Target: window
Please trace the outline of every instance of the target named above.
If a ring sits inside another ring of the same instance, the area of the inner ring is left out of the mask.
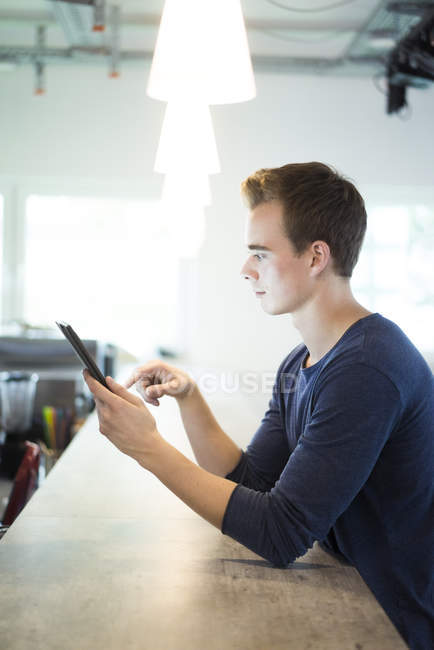
[[[2,302],[3,288],[2,284],[3,272],[3,258],[4,236],[4,222],[3,218],[4,206],[4,199],[2,195],[0,195],[0,323],[2,320]]]
[[[358,264],[355,269],[353,279],[354,294],[359,301],[373,311],[377,311],[396,322],[406,333],[420,350],[429,351],[434,349],[433,331],[434,315],[434,265],[432,252],[434,244],[434,199],[421,202],[401,200],[394,205],[378,202],[368,207],[368,229]]]
[[[138,355],[148,352],[157,344],[171,345],[175,340],[178,267],[179,260],[172,243],[168,225],[157,204],[148,201],[61,196],[30,195],[26,201],[25,245],[24,318],[29,324],[52,327],[55,320],[68,320],[83,337],[108,340]]]

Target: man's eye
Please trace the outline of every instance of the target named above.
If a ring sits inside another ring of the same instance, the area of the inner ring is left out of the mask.
[[[263,260],[264,258],[265,257],[261,254],[254,254],[254,257],[259,261]]]

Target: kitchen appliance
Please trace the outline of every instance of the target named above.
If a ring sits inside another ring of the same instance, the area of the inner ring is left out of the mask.
[[[15,373],[37,374],[39,378],[35,386],[33,405],[29,402],[31,429],[27,439],[36,441],[42,437],[42,409],[46,406],[72,411],[76,417],[83,418],[92,410],[94,403],[82,375],[82,366],[73,349],[65,339],[54,336],[40,336],[33,334],[25,336],[0,336],[0,370]],[[104,374],[114,376],[116,372],[116,347],[111,344],[92,339],[84,339],[84,344]],[[3,406],[0,398],[0,418],[3,418]]]
[[[0,451],[0,472],[10,478],[14,478],[25,451],[25,441],[29,436],[31,431],[34,408],[34,404],[38,375],[34,373],[20,371],[0,372],[1,433],[2,432]]]

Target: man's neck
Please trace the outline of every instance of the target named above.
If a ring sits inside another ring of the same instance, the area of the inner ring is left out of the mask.
[[[357,302],[354,298],[348,283],[336,284],[316,296],[300,310],[293,314],[293,324],[298,329],[309,352],[304,366],[308,367],[318,362],[339,340],[348,328],[356,322],[372,313]]]

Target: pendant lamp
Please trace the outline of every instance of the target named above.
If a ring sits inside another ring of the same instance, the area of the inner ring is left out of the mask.
[[[170,230],[173,250],[180,258],[189,258],[196,257],[205,239],[205,216],[203,207],[196,205],[186,205],[179,202],[174,203],[163,201],[161,203],[161,209]]]
[[[184,101],[171,101],[167,105],[154,167],[155,171],[164,174],[178,173],[182,171],[190,173],[213,174],[220,172],[220,165],[211,117],[209,107],[203,103],[192,103]]]
[[[174,99],[185,98],[202,101],[208,104],[227,104],[251,100],[256,94],[255,84],[244,21],[242,13],[240,0],[166,0],[164,7],[152,63],[147,90],[149,96],[156,99],[169,102]]]
[[[176,204],[191,205],[205,207],[211,205],[212,200],[209,179],[208,175],[195,170],[193,174],[186,170],[180,170],[166,175],[163,182],[162,201]]]

